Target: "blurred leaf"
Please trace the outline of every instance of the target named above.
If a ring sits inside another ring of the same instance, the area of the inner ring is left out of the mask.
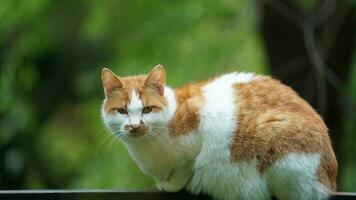
[[[302,9],[303,10],[307,13],[311,11],[317,6],[320,1],[316,0],[298,0],[298,2],[300,6]]]

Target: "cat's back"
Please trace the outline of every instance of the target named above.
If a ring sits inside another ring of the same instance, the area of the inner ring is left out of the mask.
[[[222,75],[210,80],[191,85],[185,90],[187,98],[193,102],[199,102],[193,106],[196,106],[199,115],[195,121],[200,124],[199,128],[203,131],[208,129],[221,128],[224,126],[242,133],[249,132],[250,135],[255,135],[258,129],[268,124],[280,123],[281,127],[291,120],[301,120],[296,125],[308,122],[323,135],[327,135],[327,128],[321,118],[308,103],[301,98],[291,88],[268,76],[256,75],[252,73],[240,73],[236,72]]]
[[[264,124],[265,122],[282,121],[285,119],[301,117],[311,122],[323,132],[327,133],[327,129],[324,123],[320,117],[308,103],[298,96],[291,88],[268,76],[257,75],[250,73],[238,73],[236,72],[223,75],[199,84],[201,96],[200,101],[202,105],[200,109],[201,121],[204,123],[210,120],[226,121],[233,122],[236,129],[245,132],[245,125],[252,129],[252,125],[258,126]]]

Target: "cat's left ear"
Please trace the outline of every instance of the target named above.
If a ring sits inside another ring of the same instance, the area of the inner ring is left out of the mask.
[[[115,74],[110,70],[106,68],[104,68],[103,67],[101,76],[104,90],[105,96],[107,96],[112,92],[115,90],[118,90],[122,88],[123,87],[123,83],[117,75]]]
[[[145,81],[145,87],[147,87],[156,91],[161,95],[165,94],[164,93],[164,87],[166,80],[166,75],[163,66],[159,65],[156,65],[151,71],[147,77]]]

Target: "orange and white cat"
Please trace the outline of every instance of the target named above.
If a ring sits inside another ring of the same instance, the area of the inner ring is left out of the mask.
[[[327,128],[318,114],[290,88],[271,78],[250,73],[230,73],[202,82],[187,85],[179,89],[174,90],[166,85],[166,75],[163,67],[158,65],[147,75],[119,77],[107,69],[103,69],[102,76],[105,98],[102,108],[102,117],[107,128],[121,139],[142,171],[154,179],[158,189],[173,192],[184,188],[195,194],[202,193],[211,195],[214,199],[250,199],[254,200],[269,199],[273,196],[279,199],[314,199],[326,199],[336,188],[337,162],[330,141]]]

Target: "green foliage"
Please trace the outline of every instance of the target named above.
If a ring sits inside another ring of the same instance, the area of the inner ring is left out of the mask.
[[[319,1],[315,0],[298,0],[298,3],[299,5],[302,9],[303,10],[307,13],[309,13],[314,9],[315,9],[316,6],[318,6]]]
[[[345,157],[344,165],[342,166],[342,170],[340,170],[340,179],[342,180],[339,186],[341,188],[345,191],[355,191],[356,180],[355,176],[356,166],[355,158],[356,150],[356,138],[354,135],[356,128],[356,122],[355,124],[356,114],[353,109],[347,109],[347,110],[343,118],[343,128],[345,133],[342,139],[343,148],[342,152],[346,152]],[[347,103],[353,105],[355,108],[356,96],[356,52],[354,52],[354,57],[352,65],[352,70],[350,74],[350,81],[348,84],[347,92],[348,91]]]

